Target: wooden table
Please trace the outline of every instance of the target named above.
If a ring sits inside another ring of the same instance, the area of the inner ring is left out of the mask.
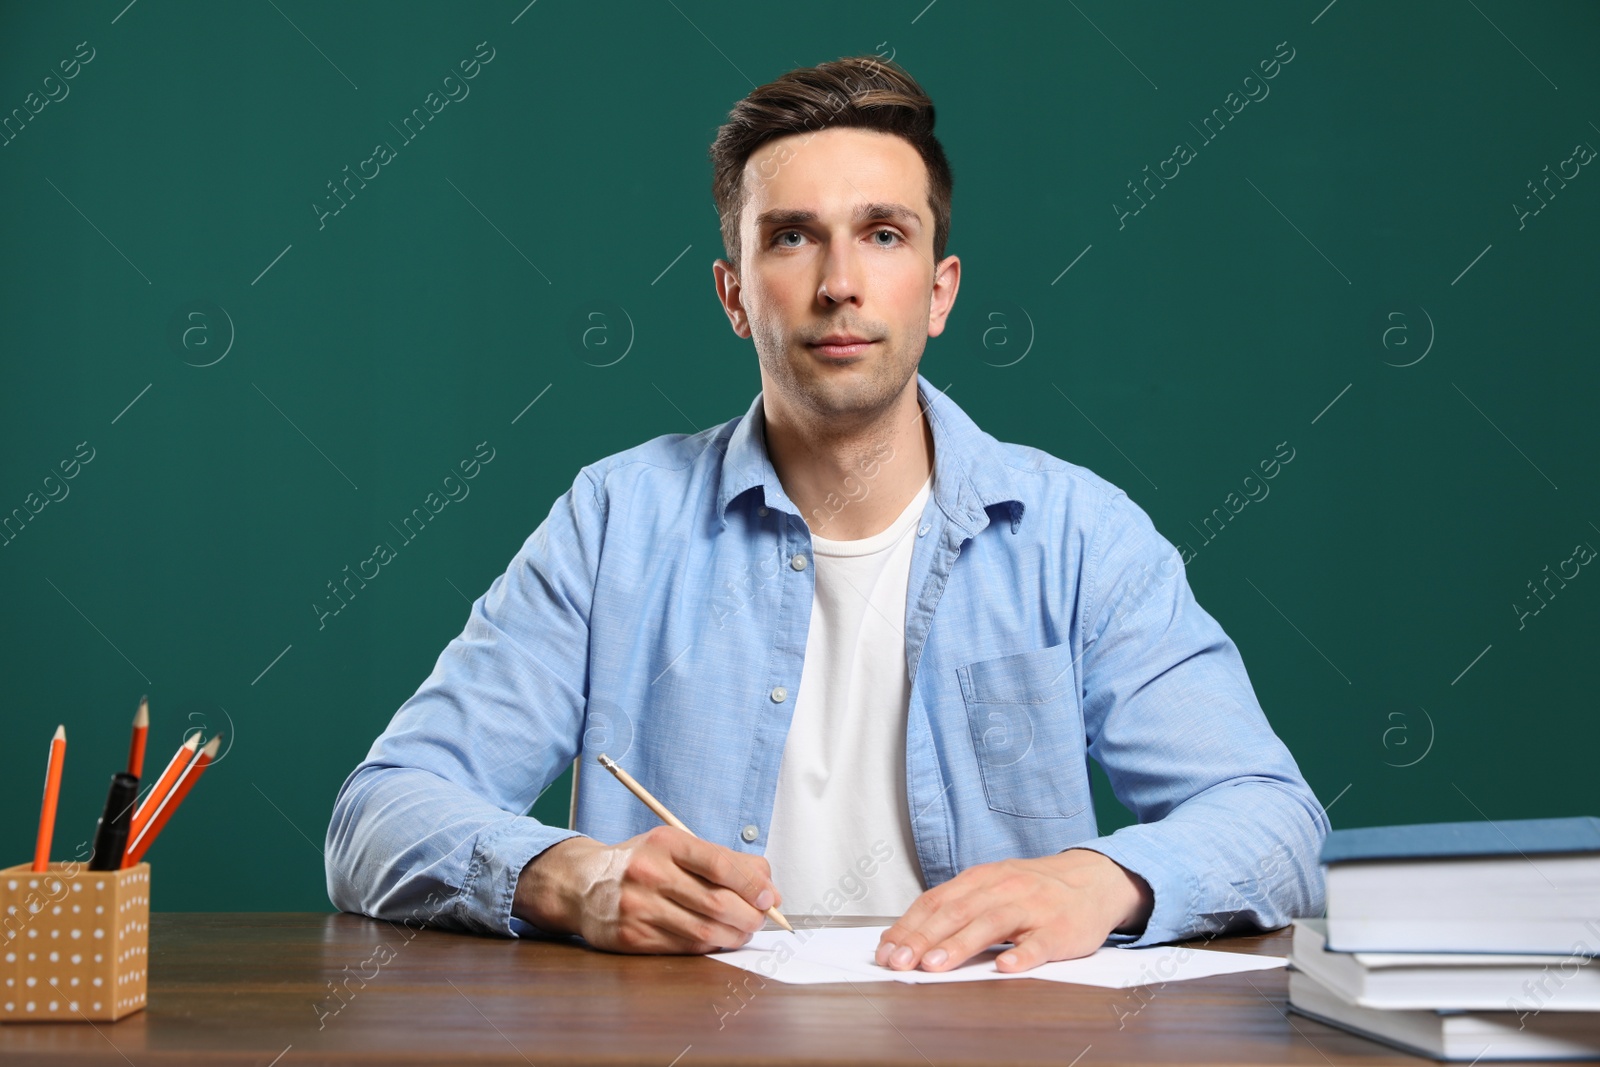
[[[1123,990],[1024,980],[915,986],[892,983],[815,986],[785,985],[703,958],[603,954],[576,943],[497,939],[402,927],[347,915],[256,913],[158,913],[152,917],[149,1005],[115,1024],[43,1023],[0,1025],[0,1062],[10,1067],[32,1064],[229,1064],[274,1065],[423,1063],[536,1065],[617,1063],[669,1067],[808,1063],[934,1065],[1046,1064],[1103,1067],[1114,1064],[1360,1064],[1376,1067],[1431,1063],[1286,1012],[1286,972],[1274,969]],[[1209,949],[1288,955],[1289,931],[1196,943]],[[742,999],[733,991],[749,979]]]

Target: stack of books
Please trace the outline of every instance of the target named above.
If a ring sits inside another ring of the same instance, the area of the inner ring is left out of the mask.
[[[1600,1057],[1600,896],[1600,819],[1587,817],[1399,826],[1332,831],[1325,844],[1327,918],[1295,920],[1289,983],[1290,1007],[1299,1014],[1440,1060],[1589,1059]]]

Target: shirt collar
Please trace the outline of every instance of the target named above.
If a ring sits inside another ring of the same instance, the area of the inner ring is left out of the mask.
[[[1012,532],[1016,533],[1025,507],[996,440],[980,428],[963,410],[919,373],[917,377],[919,400],[928,415],[933,434],[935,457],[932,497],[949,519],[971,537],[989,524],[988,507],[1007,504]],[[782,488],[766,449],[763,394],[758,392],[744,416],[737,420],[724,450],[717,501],[719,521],[726,527],[726,511],[734,500],[753,488],[762,487],[766,505],[781,507],[798,516],[799,512]]]

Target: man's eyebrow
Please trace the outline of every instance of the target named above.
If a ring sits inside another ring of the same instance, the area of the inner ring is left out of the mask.
[[[854,211],[852,221],[858,223],[872,221],[894,221],[922,226],[922,218],[917,212],[902,204],[886,202],[874,202],[860,205]],[[818,213],[809,210],[774,208],[760,213],[755,220],[758,230],[779,226],[802,225],[819,221]]]

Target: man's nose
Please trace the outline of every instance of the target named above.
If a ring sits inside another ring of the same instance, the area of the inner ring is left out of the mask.
[[[859,303],[861,292],[861,275],[859,261],[852,251],[835,245],[828,251],[823,264],[823,274],[818,290],[818,301],[826,307],[853,300]]]

